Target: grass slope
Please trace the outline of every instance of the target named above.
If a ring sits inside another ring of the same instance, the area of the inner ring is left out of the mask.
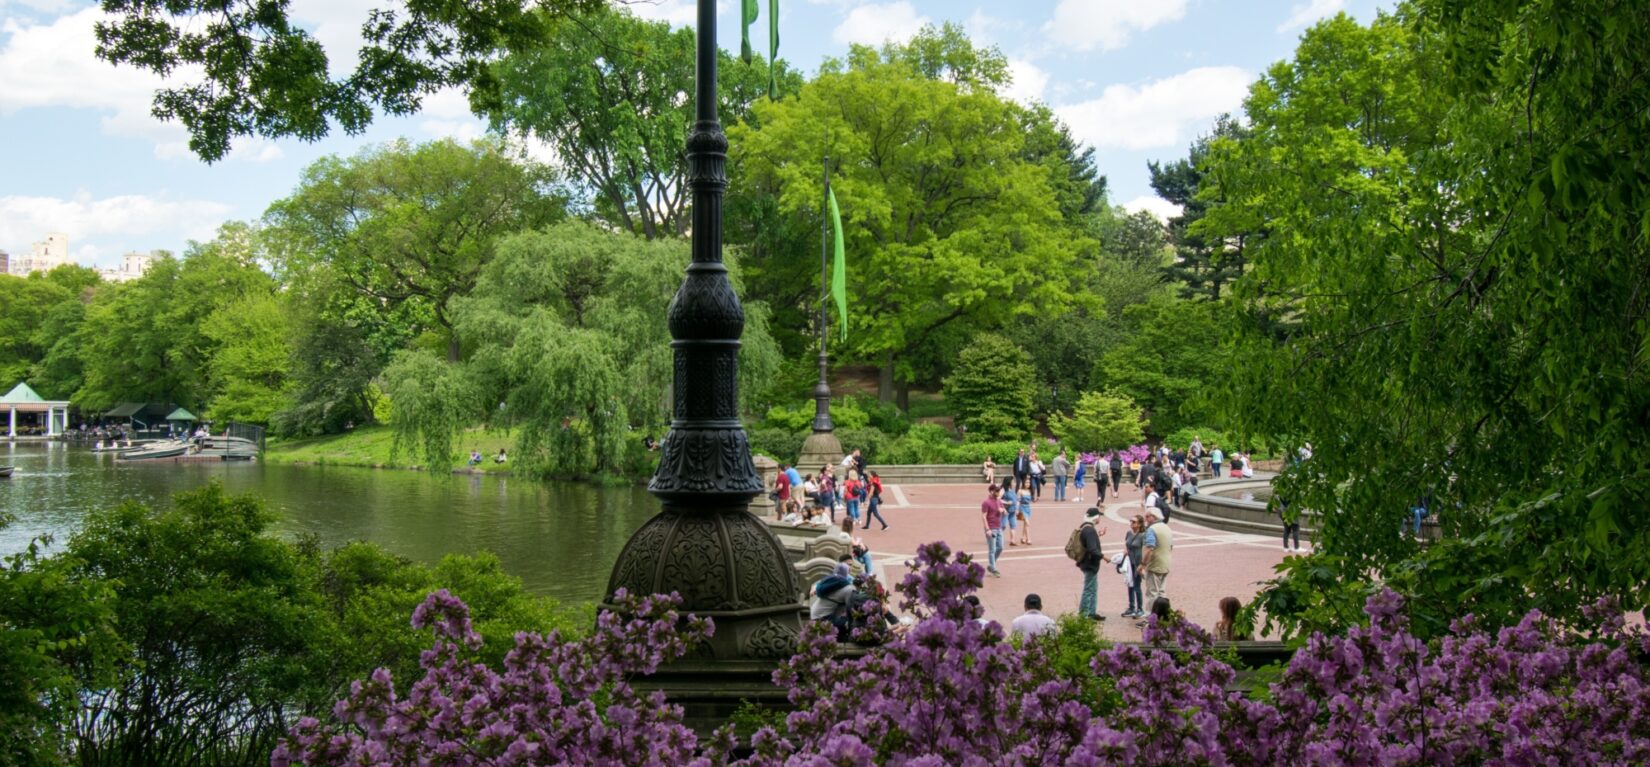
[[[270,441],[263,459],[272,463],[336,465],[407,469],[421,469],[413,450],[406,445],[392,459],[393,433],[388,426],[369,426],[355,429],[343,434],[311,438]],[[506,432],[498,430],[471,429],[456,443],[462,452],[454,457],[454,468],[487,472],[507,472],[509,464],[494,464],[492,459],[500,449],[510,449],[513,440]],[[473,469],[465,465],[471,448],[480,451],[484,457],[483,463]]]

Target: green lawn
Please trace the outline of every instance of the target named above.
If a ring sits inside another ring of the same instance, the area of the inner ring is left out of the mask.
[[[263,459],[273,463],[299,463],[413,469],[421,468],[413,450],[406,445],[392,461],[393,432],[388,426],[373,426],[355,429],[344,434],[305,439],[271,440]],[[501,448],[507,450],[512,446],[513,438],[502,430],[468,429],[457,443],[460,453],[454,456],[454,467],[465,468],[470,449],[479,450],[485,458],[479,469],[486,472],[505,471],[510,466],[493,463],[492,458]]]

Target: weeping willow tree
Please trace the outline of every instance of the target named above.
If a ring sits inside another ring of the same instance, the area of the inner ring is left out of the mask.
[[[668,415],[672,369],[666,313],[690,257],[685,241],[648,241],[578,221],[505,239],[469,297],[455,302],[458,330],[473,353],[466,363],[484,402],[503,404],[490,416],[518,429],[515,461],[527,471],[542,474],[585,474],[622,468],[628,432],[660,429]],[[765,306],[746,304],[747,323],[741,355],[741,387],[746,390],[774,375],[781,355],[768,332]]]
[[[384,390],[394,407],[392,455],[410,447],[429,470],[445,470],[453,464],[454,441],[460,431],[474,422],[479,409],[478,390],[468,371],[462,366],[448,363],[427,350],[400,351],[383,373]]]

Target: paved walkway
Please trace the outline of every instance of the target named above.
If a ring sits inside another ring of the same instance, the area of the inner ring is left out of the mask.
[[[1218,601],[1232,595],[1247,603],[1287,554],[1278,539],[1267,536],[1223,532],[1177,520],[1169,524],[1175,536],[1174,570],[1167,581],[1167,592],[1175,607],[1201,626],[1212,627],[1219,618]],[[1065,541],[1095,500],[1091,484],[1083,502],[1053,502],[1052,481],[1033,508],[1031,546],[1006,546],[999,561],[1002,578],[987,577],[979,594],[988,617],[1006,624],[1021,612],[1026,593],[1038,592],[1049,615],[1076,612],[1083,577],[1064,552]],[[943,539],[955,551],[969,551],[982,566],[986,561],[979,506],[985,495],[984,484],[888,486],[881,511],[891,525],[889,530],[856,531],[869,546],[880,577],[890,585],[902,579],[919,543]],[[1115,640],[1138,640],[1140,633],[1133,620],[1117,616],[1127,606],[1122,577],[1104,565],[1099,576],[1099,608],[1107,617],[1104,635]],[[1129,516],[1141,512],[1141,493],[1126,484],[1119,496],[1109,496],[1104,507],[1102,547],[1107,557],[1120,551]],[[1311,546],[1303,541],[1303,554]]]

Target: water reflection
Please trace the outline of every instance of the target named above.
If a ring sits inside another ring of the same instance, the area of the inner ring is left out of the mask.
[[[574,483],[546,483],[484,475],[427,475],[423,473],[338,467],[300,467],[245,463],[152,464],[115,462],[111,457],[58,443],[0,443],[0,464],[18,467],[13,480],[0,480],[0,512],[15,517],[11,526],[0,530],[0,553],[17,552],[35,535],[49,534],[62,538],[76,530],[86,508],[132,500],[151,505],[169,505],[171,495],[219,479],[231,493],[257,493],[277,515],[276,532],[289,537],[311,532],[327,545],[366,539],[413,560],[432,563],[449,553],[496,552],[507,571],[522,578],[528,590],[569,600],[589,600],[601,597],[613,561],[629,537],[658,507],[641,486],[599,487]]]

